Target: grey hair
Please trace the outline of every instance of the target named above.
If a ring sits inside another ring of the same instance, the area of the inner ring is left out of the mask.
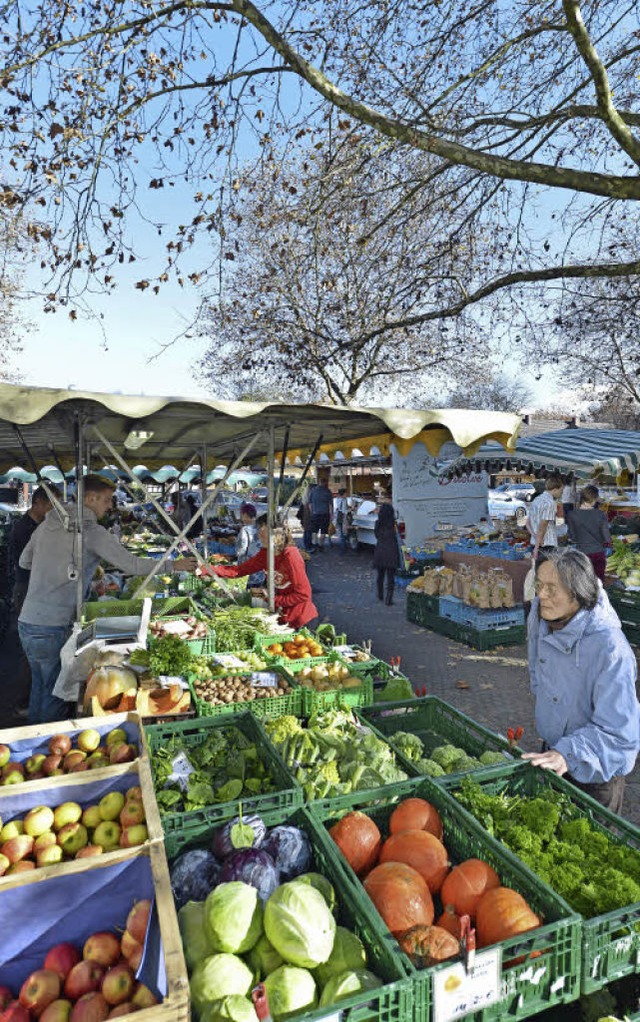
[[[541,564],[547,562],[554,565],[563,586],[567,589],[582,608],[593,609],[597,603],[599,595],[599,584],[591,561],[585,554],[577,550],[565,549],[546,553],[541,553],[536,562],[536,575]]]

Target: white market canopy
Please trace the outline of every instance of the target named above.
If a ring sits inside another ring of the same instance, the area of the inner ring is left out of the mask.
[[[507,455],[511,465],[551,471],[572,472],[582,477],[590,477],[597,474],[617,476],[625,469],[635,473],[640,462],[640,432],[627,430],[608,430],[581,428],[567,428],[558,431],[528,436],[517,441],[514,452]],[[475,455],[476,459],[504,462],[505,457],[504,451],[494,443],[486,443],[479,447]]]
[[[321,404],[291,404],[221,401],[174,397],[134,396],[0,384],[0,472],[19,464],[29,469],[54,463],[66,471],[76,464],[78,431],[83,435],[85,453],[100,449],[104,440],[128,455],[133,452],[149,469],[192,464],[194,453],[206,447],[218,462],[232,462],[255,437],[250,461],[267,457],[275,438],[275,451],[285,448],[289,459],[310,454],[322,436],[320,450],[334,457],[336,451],[349,452],[355,447],[366,453],[373,447],[387,454],[392,443],[404,454],[415,442],[422,441],[431,454],[437,454],[444,443],[453,441],[471,456],[483,441],[492,440],[512,449],[521,419],[512,413],[452,409],[428,410],[340,407]],[[99,471],[101,465],[90,460],[92,470]]]

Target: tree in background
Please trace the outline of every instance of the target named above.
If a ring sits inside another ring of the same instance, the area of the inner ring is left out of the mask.
[[[258,377],[285,397],[345,404],[381,401],[405,404],[439,383],[441,388],[483,370],[489,350],[482,330],[462,313],[443,326],[442,311],[457,302],[473,270],[473,261],[487,241],[463,222],[455,233],[451,230],[452,196],[433,187],[429,196],[410,197],[399,182],[413,162],[418,173],[424,161],[407,155],[401,166],[394,154],[372,152],[372,141],[328,132],[319,151],[303,149],[294,157],[251,169],[238,184],[239,195],[229,215],[225,245],[230,256],[216,292],[202,305],[201,330],[212,339],[200,367],[218,394],[223,386],[230,397],[252,391]]]
[[[531,403],[532,395],[528,386],[519,378],[515,378],[502,375],[492,375],[484,373],[482,377],[462,385],[450,394],[446,402],[446,407],[461,408],[488,409],[517,413],[522,412],[523,408]]]
[[[605,217],[619,218],[639,200],[638,0],[592,0],[583,10],[578,0],[471,0],[463,4],[417,0],[260,0],[151,3],[146,0],[102,0],[80,5],[58,0],[42,5],[7,0],[3,6],[3,59],[0,68],[0,126],[8,188],[41,208],[51,225],[43,268],[48,307],[76,300],[89,286],[113,289],[120,269],[141,255],[135,246],[143,225],[154,225],[160,238],[135,286],[155,290],[171,279],[197,285],[210,268],[210,256],[196,250],[199,236],[216,239],[215,254],[225,259],[227,226],[221,215],[247,153],[274,161],[274,140],[306,136],[313,146],[333,110],[355,134],[366,128],[400,163],[412,152],[430,157],[420,164],[409,160],[403,186],[412,197],[428,196],[434,185],[448,189],[453,200],[447,223],[454,231],[477,210],[494,207],[511,232],[495,265],[480,264],[472,288],[465,288],[447,314],[453,317],[491,296],[538,282],[638,275],[637,252],[605,251],[589,243],[589,231]],[[459,193],[466,197],[461,211],[454,202]]]
[[[20,215],[14,211],[10,203],[3,202],[0,191],[0,382],[17,382],[20,376],[16,364],[16,360],[21,350],[19,335],[25,328],[20,309],[19,294],[22,267],[25,251],[29,251],[31,247],[22,227]]]

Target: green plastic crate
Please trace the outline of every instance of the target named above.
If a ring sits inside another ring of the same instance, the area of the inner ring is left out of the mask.
[[[366,706],[373,702],[373,677],[357,673],[361,678],[361,683],[359,687],[349,688],[339,688],[321,691],[301,685],[302,703],[302,716],[309,716],[317,710],[322,710],[337,706],[342,706],[352,708]],[[283,669],[292,679],[305,667],[310,665],[308,660],[290,661]],[[357,675],[354,670],[353,675]]]
[[[309,813],[325,825],[325,841],[332,843],[327,830],[330,825],[351,810],[364,811],[375,820],[384,836],[388,836],[388,820],[398,802],[407,797],[423,797],[438,808],[444,827],[444,843],[454,864],[469,858],[482,858],[495,869],[504,885],[518,890],[536,913],[544,918],[544,925],[501,942],[503,965],[502,997],[497,1003],[464,1016],[470,1022],[499,1022],[530,1017],[552,1005],[572,1002],[578,998],[580,991],[580,954],[581,918],[567,907],[563,901],[529,872],[522,872],[517,861],[503,851],[498,843],[487,839],[476,823],[466,820],[445,790],[425,778],[401,783],[376,792],[353,794],[309,804]],[[359,903],[365,902],[377,921],[381,938],[390,944],[408,976],[413,980],[416,1003],[424,1009],[424,1015],[415,1015],[415,1022],[429,1022],[433,1016],[433,978],[436,972],[447,968],[450,963],[419,970],[401,950],[360,884],[358,897]],[[344,858],[340,857],[340,864],[353,886],[360,883]],[[441,907],[436,896],[434,900],[437,918]]]
[[[440,698],[433,696],[426,696],[410,700],[387,703],[381,703],[358,710],[356,714],[392,744],[393,734],[398,731],[408,732],[416,735],[424,742],[424,756],[428,758],[435,747],[445,744],[451,744],[462,749],[470,755],[477,758],[487,750],[505,753],[505,766],[513,761],[513,752],[507,740],[478,723]],[[397,750],[397,755],[404,768],[415,774],[417,765]],[[450,777],[459,777],[467,773],[477,774],[478,770],[446,775]],[[431,778],[436,783],[442,782],[443,778]],[[484,772],[492,767],[479,767]]]
[[[424,626],[425,622],[425,615],[439,615],[439,596],[407,590],[407,620],[411,622]]]
[[[286,675],[286,681],[294,685],[294,690],[286,695],[226,704],[213,704],[198,697],[194,687],[194,677],[188,675],[187,679],[193,702],[199,717],[211,717],[226,716],[232,713],[249,712],[259,717],[289,715],[302,716],[302,691],[293,678],[281,668],[269,666],[268,670],[277,673],[281,676]],[[243,672],[239,669],[230,669],[230,673],[247,674],[253,673],[249,671]]]
[[[268,827],[284,824],[296,826],[305,831],[310,840],[314,855],[314,870],[323,874],[334,886],[338,909],[337,922],[353,931],[362,940],[367,952],[368,968],[383,980],[383,986],[346,999],[337,1004],[290,1016],[292,1022],[298,1019],[305,1022],[405,1022],[424,1017],[422,1010],[416,1011],[413,986],[386,942],[380,940],[372,914],[362,910],[357,901],[355,891],[338,864],[332,848],[328,846],[320,827],[305,809],[270,809],[259,813]],[[170,861],[187,848],[209,847],[216,827],[204,825],[189,830],[169,835],[165,838],[165,850]],[[232,811],[225,819],[231,819],[236,814]]]
[[[614,609],[623,623],[628,623],[640,627],[640,593],[631,591],[612,588],[607,590],[607,594]]]
[[[582,920],[582,992],[588,994],[600,989],[611,981],[636,972],[640,958],[640,902],[606,914]],[[607,836],[640,851],[640,829],[605,808],[571,783],[550,772],[532,768],[529,764],[519,763],[506,768],[475,775],[474,779],[491,794],[503,791],[511,794],[518,793],[531,797],[542,796],[551,788],[559,789],[570,797],[579,812],[588,818],[594,828],[605,832]],[[532,872],[517,856],[494,838],[522,871]],[[442,788],[453,795],[460,779],[447,778]],[[468,820],[474,820],[473,816],[460,806],[459,810]]]
[[[211,642],[210,636],[211,632],[211,627],[208,623],[208,634],[203,638],[187,640],[183,640],[191,652],[197,655],[215,651],[209,649]],[[159,617],[168,622],[183,620],[185,616],[185,612],[189,616],[196,611],[191,602],[190,598],[187,598],[193,609],[179,614],[172,613],[156,614],[154,611],[151,616],[151,621]],[[151,637],[151,632],[148,636]]]
[[[154,782],[155,778],[153,758],[154,752],[172,738],[179,737],[187,747],[195,746],[204,742],[210,729],[222,727],[236,727],[260,749],[262,761],[267,765],[278,790],[242,800],[243,813],[253,813],[274,809],[287,809],[299,806],[303,803],[302,791],[292,780],[280,756],[255,716],[251,712],[211,718],[198,718],[173,724],[145,726],[144,732],[150,758]],[[190,827],[203,825],[216,826],[237,812],[238,800],[226,803],[218,803],[205,809],[186,812],[167,813],[160,815],[165,836]]]
[[[143,599],[131,600],[114,599],[110,600],[92,601],[85,603],[82,610],[82,618],[88,622],[99,618],[115,616],[115,617],[139,615],[142,611]],[[187,595],[152,599],[152,617],[158,617],[183,613],[193,614],[195,608],[191,600]]]
[[[479,630],[467,625],[458,623],[429,612],[423,610],[420,623],[422,626],[480,650],[486,650],[497,646],[518,645],[523,644],[526,640],[526,627],[522,625],[511,626],[500,629],[484,630]]]

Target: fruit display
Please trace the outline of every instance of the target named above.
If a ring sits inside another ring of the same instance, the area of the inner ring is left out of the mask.
[[[121,1017],[158,1004],[158,1000],[148,987],[136,979],[136,971],[140,964],[152,902],[145,899],[135,902],[127,917],[124,930],[98,931],[89,936],[82,946],[64,940],[48,949],[43,958],[41,967],[35,970],[26,978],[17,992],[7,987],[0,987],[0,1021],[5,1022],[31,1022],[34,1018],[46,1022],[98,1022]]]
[[[316,710],[305,723],[292,715],[284,715],[264,722],[268,734],[298,783],[302,786],[305,798],[309,800],[332,797],[406,780],[407,775],[398,765],[394,752],[386,742],[358,723],[349,711],[338,709]]]
[[[518,891],[502,885],[500,877],[490,864],[478,858],[469,858],[453,866],[445,842],[446,836],[438,810],[425,799],[413,798],[398,803],[389,820],[389,836],[385,838],[375,821],[365,813],[355,810],[347,813],[329,827],[328,833],[350,866],[361,879],[364,888],[389,930],[417,969],[424,968],[459,955],[462,936],[461,918],[466,915],[476,930],[478,947],[483,948],[539,927],[542,921]]]
[[[227,672],[207,680],[197,679],[192,683],[197,699],[216,705],[250,702],[259,699],[266,699],[288,695],[292,689],[291,684],[281,675],[274,672],[265,671],[251,673]]]
[[[346,665],[335,661],[325,663],[306,668],[302,667],[296,674],[296,679],[301,686],[311,688],[319,692],[341,689],[359,688],[362,684],[362,678],[352,674]]]
[[[311,636],[301,633],[295,635],[292,639],[282,642],[275,641],[265,647],[267,653],[274,657],[281,657],[286,660],[296,660],[314,657],[322,657],[326,655],[325,651],[321,643]]]
[[[124,791],[110,790],[95,803],[83,805],[76,801],[62,801],[53,806],[43,804],[32,807],[22,816],[15,816],[0,823],[0,876],[8,876],[77,859],[96,856],[119,849],[137,847],[148,839],[145,810],[140,786],[135,785]]]
[[[625,588],[640,588],[640,553],[634,552],[631,548],[630,543],[637,540],[638,536],[626,536],[624,537],[613,537],[612,541],[613,551],[607,560],[606,569],[608,574],[615,575],[625,584]]]
[[[93,668],[87,678],[83,700],[83,711],[93,716],[100,716],[107,712],[129,712],[134,709],[137,690],[137,677],[133,672],[124,666],[124,654],[109,651],[98,655]]]
[[[177,734],[153,751],[151,756],[156,797],[160,813],[165,814],[203,809],[221,803],[250,798],[276,790],[276,785],[269,769],[254,741],[234,726],[209,728],[204,741],[194,744]]]
[[[235,652],[231,654],[217,654],[212,656],[202,655],[193,656],[189,670],[191,676],[204,681],[223,676],[231,669],[257,671],[261,671],[267,669],[267,661],[261,654],[253,650]]]
[[[18,754],[8,744],[0,744],[0,782],[2,786],[20,784],[24,782],[123,764],[135,760],[138,755],[138,745],[128,741],[127,731],[118,727],[102,735],[96,728],[87,728],[77,734],[63,733],[53,735],[40,751],[35,751],[22,761],[17,759]]]
[[[250,994],[257,980],[264,984],[270,1017],[275,1021],[321,1008],[329,1008],[346,998],[375,991],[383,986],[382,978],[370,969],[368,950],[353,929],[341,903],[339,891],[325,874],[317,872],[313,846],[305,830],[287,823],[267,828],[258,817],[249,822],[238,816],[213,835],[212,846],[216,855],[204,848],[186,849],[171,865],[172,888],[178,896],[180,930],[189,971],[192,1006],[198,1017],[240,1019],[258,1022]],[[208,867],[211,882],[202,882],[204,856],[216,863],[216,871]]]

